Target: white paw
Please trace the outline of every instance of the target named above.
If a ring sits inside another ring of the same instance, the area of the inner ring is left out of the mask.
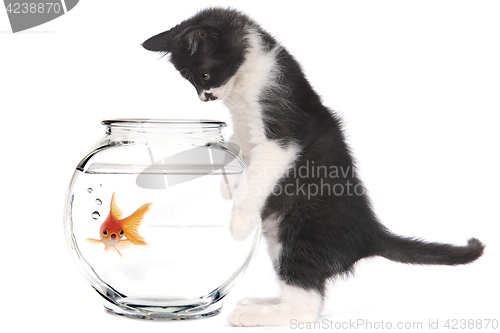
[[[265,314],[267,306],[249,305],[251,306],[239,306],[234,309],[228,316],[228,320],[231,325],[240,327],[245,326],[275,326],[280,324],[273,324],[272,321],[274,320]]]
[[[246,207],[242,205],[238,205],[233,207],[230,223],[230,232],[235,240],[242,240],[248,237],[252,232],[261,222],[261,216],[259,211],[255,209]]]
[[[280,298],[246,298],[240,301],[228,318],[231,325],[236,326],[290,326],[294,320],[300,322],[310,322],[315,321],[321,309],[323,301],[320,293],[315,290],[307,290],[300,287],[290,286],[281,281],[282,287],[282,293]]]
[[[256,304],[237,306],[230,314],[228,318],[231,325],[236,326],[290,326],[293,320],[306,322],[307,321],[315,321],[316,317],[316,313],[302,312],[295,309],[291,308],[285,304],[280,303],[278,304]]]
[[[268,305],[275,304],[279,304],[281,301],[281,299],[276,297],[274,298],[259,298],[247,297],[237,302],[236,306],[256,305],[263,305],[267,304]]]

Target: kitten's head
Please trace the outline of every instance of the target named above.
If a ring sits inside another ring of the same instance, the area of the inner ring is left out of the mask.
[[[245,52],[248,43],[244,27],[248,20],[245,16],[236,11],[227,9],[213,8],[201,12],[171,29],[150,38],[142,44],[148,50],[167,53],[171,55],[170,60],[183,77],[193,84],[201,101],[222,100],[230,93],[234,79],[231,80],[244,60]]]

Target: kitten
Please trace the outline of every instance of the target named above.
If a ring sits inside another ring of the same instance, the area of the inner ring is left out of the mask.
[[[281,296],[276,299],[244,299],[228,317],[231,324],[237,326],[290,325],[291,320],[314,321],[322,308],[326,281],[352,272],[354,263],[365,257],[380,256],[402,263],[434,265],[454,265],[470,263],[482,255],[484,246],[478,239],[470,238],[466,246],[433,243],[395,235],[382,225],[374,214],[362,182],[358,179],[350,150],[345,141],[339,116],[325,107],[305,77],[298,62],[268,33],[244,14],[232,9],[209,8],[167,31],[150,38],[143,45],[147,50],[170,53],[170,60],[183,77],[193,84],[201,101],[222,100],[230,111],[235,132],[230,141],[240,147],[247,165],[246,174],[247,185],[245,192],[236,186],[230,229],[234,239],[245,239],[258,224],[262,225],[269,252],[282,288]]]

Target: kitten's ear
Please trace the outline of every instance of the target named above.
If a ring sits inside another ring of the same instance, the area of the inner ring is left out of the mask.
[[[192,28],[194,29],[186,33],[187,47],[191,55],[197,52],[201,43],[205,42],[209,39],[217,39],[218,34],[214,31],[206,29],[196,28]]]
[[[177,43],[181,42],[191,55],[197,52],[202,43],[206,42],[210,39],[215,41],[217,39],[218,33],[210,29],[191,26],[187,28],[181,29],[181,26],[177,26],[169,30],[154,36],[145,41],[142,45],[146,50],[161,52],[172,52]]]
[[[156,35],[152,37],[145,41],[142,45],[145,49],[152,51],[163,52],[171,52],[173,47],[174,42],[178,35],[178,27],[174,27],[174,28]]]

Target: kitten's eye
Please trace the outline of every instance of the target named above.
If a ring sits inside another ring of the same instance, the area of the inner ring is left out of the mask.
[[[202,76],[202,79],[206,81],[210,80],[210,75],[208,73],[204,73]]]

